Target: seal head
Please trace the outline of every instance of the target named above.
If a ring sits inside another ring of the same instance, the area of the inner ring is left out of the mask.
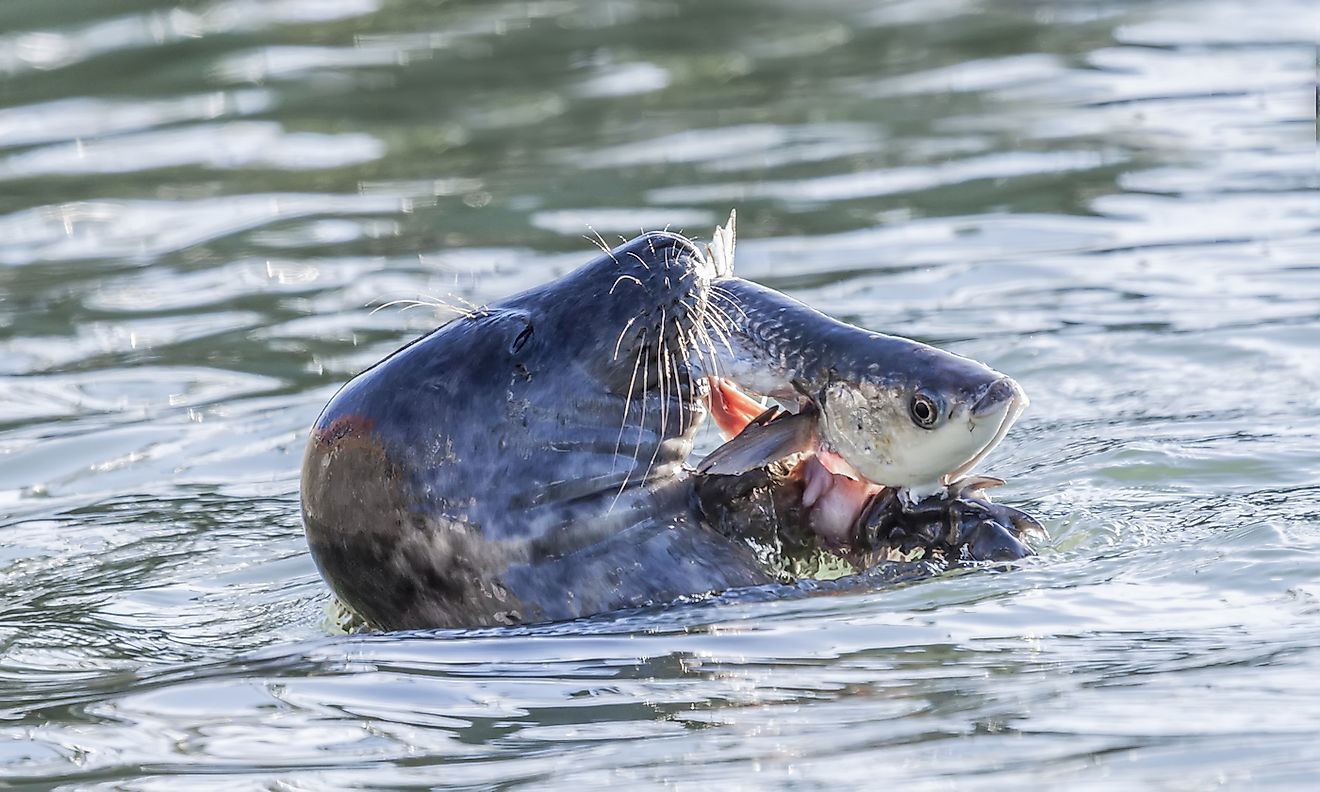
[[[681,595],[765,582],[770,578],[739,545],[693,524],[690,486],[680,471],[705,408],[685,361],[700,338],[710,279],[726,275],[683,236],[651,232],[599,257],[568,275],[448,323],[357,376],[334,396],[314,425],[305,457],[302,494],[304,520],[313,558],[342,601],[374,626],[392,628],[484,624],[559,619],[676,598]]]

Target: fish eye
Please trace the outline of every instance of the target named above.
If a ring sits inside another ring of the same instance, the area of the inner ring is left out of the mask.
[[[933,427],[937,422],[939,417],[939,408],[935,401],[924,394],[919,393],[914,396],[910,405],[910,412],[912,419],[919,427],[928,429]]]

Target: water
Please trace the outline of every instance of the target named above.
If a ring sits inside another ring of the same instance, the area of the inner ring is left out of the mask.
[[[0,673],[0,778],[16,788],[215,789],[422,786],[595,788],[666,781],[682,787],[916,788],[1302,786],[1320,771],[1320,199],[1314,123],[1317,17],[1309,0],[1030,3],[926,2],[423,2],[419,0],[217,0],[183,5],[9,0],[0,9]],[[305,429],[339,383],[439,320],[432,310],[370,307],[425,295],[481,303],[560,274],[592,253],[587,224],[611,239],[667,224],[704,236],[735,205],[740,215],[739,271],[854,322],[940,344],[1014,375],[1034,402],[987,469],[1010,480],[1000,499],[1041,515],[1053,534],[1039,558],[1011,573],[952,576],[892,590],[763,602],[734,598],[521,630],[334,636],[297,516],[297,475]]]

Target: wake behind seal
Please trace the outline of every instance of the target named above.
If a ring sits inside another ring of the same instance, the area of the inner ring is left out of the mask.
[[[404,347],[350,381],[333,397],[313,426],[304,459],[301,492],[305,528],[315,563],[340,600],[375,629],[485,625],[560,620],[781,580],[746,543],[705,523],[687,462],[696,430],[708,412],[709,381],[812,404],[818,389],[856,385],[880,401],[934,398],[970,430],[941,434],[941,442],[911,445],[906,436],[885,450],[902,469],[914,460],[951,472],[984,455],[1020,409],[1020,390],[998,371],[930,347],[797,313],[790,328],[774,326],[778,293],[746,288],[732,274],[732,228],[717,230],[715,243],[704,250],[680,235],[658,232],[642,235],[565,276],[454,320]],[[826,473],[824,491],[851,492],[836,471]]]

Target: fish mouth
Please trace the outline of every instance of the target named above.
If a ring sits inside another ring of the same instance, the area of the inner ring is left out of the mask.
[[[1011,378],[1004,376],[990,384],[971,407],[971,413],[973,417],[978,418],[986,417],[1000,409],[1004,402],[1020,396],[1022,392],[1020,387]]]
[[[993,436],[976,452],[968,460],[942,476],[940,482],[946,487],[963,478],[992,451],[1001,442],[1017,419],[1030,403],[1022,387],[1009,377],[1004,377],[992,384],[987,391],[972,407],[970,413],[975,418],[989,417],[997,410],[1002,411],[997,428]]]

